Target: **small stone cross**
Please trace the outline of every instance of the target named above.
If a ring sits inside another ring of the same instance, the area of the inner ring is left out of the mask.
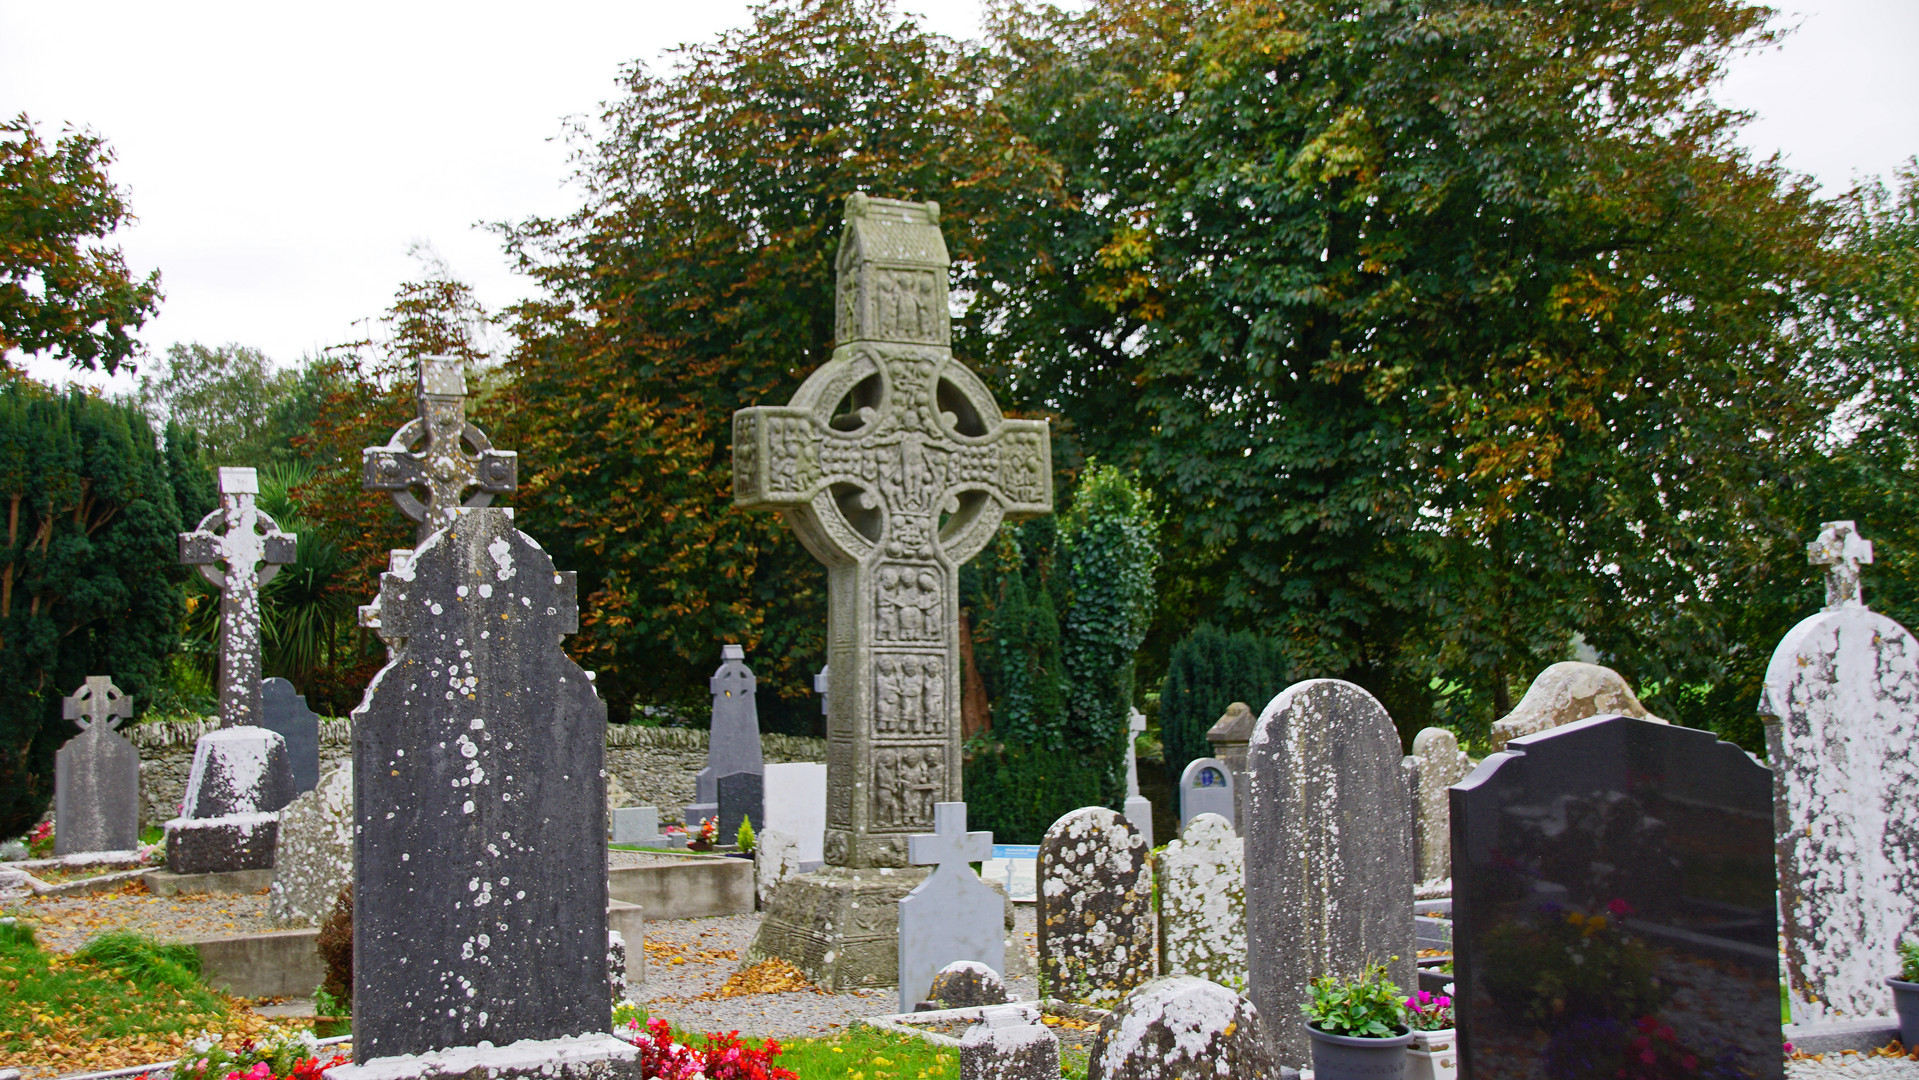
[[[421,357],[418,367],[418,416],[402,425],[385,446],[363,449],[363,490],[388,492],[401,512],[418,524],[417,538],[421,542],[450,521],[456,507],[484,507],[497,494],[513,491],[517,484],[517,453],[493,449],[487,435],[466,419],[466,387],[463,362],[454,356]],[[426,489],[424,503],[411,492],[414,486]],[[470,498],[464,494],[468,488],[479,488]],[[471,455],[463,451],[462,443],[472,448]]]
[[[72,695],[62,699],[63,718],[76,722],[83,732],[101,722],[115,718],[129,719],[132,712],[132,699],[126,696],[112,682],[109,676],[94,675],[87,677],[84,684]],[[109,730],[119,725],[108,724]]]
[[[255,504],[259,484],[254,468],[220,468],[219,481],[223,506],[204,516],[195,531],[179,534],[180,562],[197,566],[206,580],[222,590],[219,639],[219,685],[222,727],[256,724],[261,716],[261,590],[277,573],[279,566],[295,561],[297,537],[281,532],[273,518]]]
[[[965,802],[939,802],[934,807],[934,833],[909,836],[909,861],[914,865],[936,865],[936,874],[957,867],[971,873],[969,863],[982,862],[992,857],[992,833],[988,831],[967,831],[967,807]]]
[[[1147,725],[1147,717],[1136,708],[1129,711],[1127,740],[1128,788],[1128,797],[1139,797],[1136,738],[1145,732]]]
[[[1874,562],[1873,545],[1858,534],[1854,520],[1826,522],[1817,539],[1808,545],[1808,558],[1812,564],[1826,566],[1827,611],[1835,611],[1848,606],[1864,606],[1860,566]]]
[[[836,348],[786,405],[744,408],[733,417],[733,482],[736,507],[780,509],[810,552],[829,567],[828,659],[836,689],[828,700],[828,813],[824,861],[839,867],[907,866],[904,836],[932,825],[934,804],[961,796],[958,569],[991,539],[1001,522],[1050,513],[1053,506],[1049,430],[1045,421],[1004,419],[983,382],[951,356],[948,299],[949,258],[938,225],[938,205],[849,196],[837,267]]]

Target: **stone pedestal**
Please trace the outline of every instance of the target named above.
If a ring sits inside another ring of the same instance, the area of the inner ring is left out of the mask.
[[[882,988],[896,985],[898,973],[898,902],[929,876],[927,868],[851,868],[828,866],[816,872],[793,877],[778,889],[766,911],[760,931],[745,957],[747,965],[775,956],[801,969],[817,986],[837,992],[860,988]]]
[[[282,736],[263,728],[244,725],[222,728],[202,736],[197,744],[181,816],[165,823],[168,870],[176,875],[268,869],[274,864],[279,812],[293,797],[293,779]]]

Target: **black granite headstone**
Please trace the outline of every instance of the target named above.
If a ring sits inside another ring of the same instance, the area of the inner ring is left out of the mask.
[[[262,712],[261,726],[280,734],[285,740],[296,793],[305,793],[317,787],[319,768],[319,721],[290,681],[278,677],[264,680],[261,686]]]
[[[512,525],[511,510],[460,509],[417,550],[406,571],[382,575],[379,628],[392,653],[354,714],[356,819],[354,1043],[356,1061],[489,1042],[495,1045],[607,1031],[604,738],[605,710],[585,672],[561,650],[561,639],[578,629],[574,575],[556,573],[547,553]]]
[[[1451,790],[1455,954],[1462,1078],[1468,1080],[1698,1077],[1719,1080],[1783,1076],[1771,773],[1738,748],[1702,731],[1609,715],[1514,740]]]

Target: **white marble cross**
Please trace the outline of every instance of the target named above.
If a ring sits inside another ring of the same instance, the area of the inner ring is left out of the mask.
[[[970,872],[970,863],[984,861],[992,856],[992,833],[988,831],[967,831],[967,805],[963,802],[939,802],[934,807],[934,834],[913,834],[909,838],[909,861],[914,865],[936,865],[940,871],[956,865]]]
[[[1147,725],[1147,717],[1136,708],[1129,711],[1127,740],[1128,786],[1128,797],[1139,797],[1136,738],[1145,732]]]
[[[113,718],[129,719],[132,712],[132,699],[126,696],[112,682],[109,676],[93,675],[87,677],[84,684],[72,695],[62,699],[63,718],[76,722],[83,732],[99,722]]]
[[[454,508],[487,506],[494,495],[515,490],[517,483],[517,453],[493,449],[485,432],[466,420],[466,389],[463,362],[451,356],[421,357],[418,368],[418,416],[404,424],[384,446],[363,449],[363,490],[388,492],[401,512],[417,523],[420,542],[449,522]],[[411,492],[417,486],[427,491],[424,503]],[[470,498],[464,493],[470,488],[479,488]],[[462,450],[463,443],[473,448],[470,455]],[[412,447],[423,439],[419,450]]]
[[[221,591],[218,667],[222,727],[257,724],[261,716],[261,625],[260,592],[282,566],[296,560],[296,536],[281,532],[271,515],[255,506],[259,482],[254,468],[221,468],[218,473],[223,506],[206,515],[193,532],[179,534],[180,562],[197,566],[204,577]]]
[[[1835,611],[1847,606],[1864,606],[1860,566],[1874,562],[1873,544],[1859,535],[1854,520],[1826,522],[1817,539],[1807,546],[1810,563],[1826,567],[1827,611]]]

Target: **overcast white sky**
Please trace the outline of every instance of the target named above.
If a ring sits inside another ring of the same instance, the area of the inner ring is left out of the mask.
[[[597,112],[627,59],[660,61],[666,49],[746,22],[745,0],[548,0],[537,5],[486,0],[335,0],[326,4],[0,0],[0,114],[29,113],[50,136],[62,122],[89,127],[109,140],[118,157],[109,175],[129,190],[138,225],[118,235],[132,268],[161,270],[167,299],[141,336],[155,355],[175,341],[252,344],[282,363],[353,336],[353,322],[377,315],[419,267],[407,250],[424,240],[495,309],[526,294],[529,283],[509,272],[496,238],[475,223],[563,212],[572,206],[561,118]],[[1884,177],[1919,150],[1919,0],[1783,0],[1782,22],[1800,27],[1781,48],[1740,61],[1724,89],[1723,99],[1758,113],[1747,143],[1841,191],[1859,177]],[[977,35],[979,0],[903,0],[935,29],[961,38]],[[35,362],[37,377],[65,379],[64,365]]]

